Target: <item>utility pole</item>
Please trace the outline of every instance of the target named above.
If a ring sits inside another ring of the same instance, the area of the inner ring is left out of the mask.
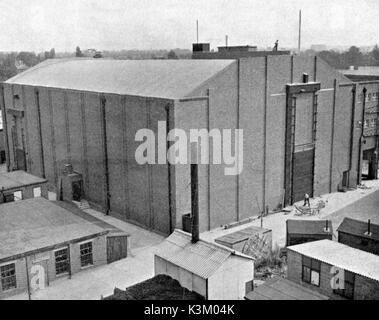
[[[199,27],[198,20],[196,20],[196,29],[197,41],[197,45],[199,42]]]
[[[298,42],[298,54],[300,54],[301,50],[301,34],[302,18],[302,14],[300,9],[299,11],[299,27]]]

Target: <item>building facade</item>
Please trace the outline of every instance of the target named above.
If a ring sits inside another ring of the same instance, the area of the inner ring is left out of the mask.
[[[96,60],[51,60],[29,70],[3,83],[3,112],[5,116],[6,147],[9,170],[21,169],[47,179],[54,190],[58,186],[60,171],[65,164],[70,164],[83,178],[83,196],[105,212],[166,235],[182,225],[182,216],[191,212],[190,164],[137,164],[135,154],[140,142],[135,139],[138,129],[150,129],[156,138],[159,133],[158,121],[166,122],[166,129],[180,128],[190,137],[190,129],[243,130],[243,149],[238,151],[244,157],[240,175],[225,175],[226,164],[199,164],[199,191],[200,231],[207,230],[258,215],[263,208],[276,209],[302,199],[305,193],[314,196],[337,191],[340,186],[355,187],[358,181],[360,140],[362,128],[357,124],[362,117],[358,96],[353,93],[354,83],[316,57],[293,56],[286,54],[267,55],[234,59],[142,61]],[[163,140],[168,150],[172,143]],[[155,151],[155,159],[158,159],[158,142]],[[212,155],[212,145],[207,152]]]
[[[107,237],[108,231],[97,226],[75,215],[69,211],[43,198],[39,198],[3,204],[0,205],[1,222],[0,227],[0,299],[25,292],[30,296],[37,291],[48,287],[49,283],[59,278],[69,278],[74,274],[85,269],[102,265],[107,263]]]
[[[292,246],[287,248],[287,260],[288,264],[287,275],[288,280],[292,281],[334,299],[375,300],[379,300],[379,260],[378,256],[345,245],[334,241],[326,240],[318,241]]]

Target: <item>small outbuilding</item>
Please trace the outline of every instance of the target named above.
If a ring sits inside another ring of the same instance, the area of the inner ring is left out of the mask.
[[[338,242],[342,243],[354,248],[369,252],[374,254],[379,255],[379,225],[371,223],[371,221],[366,222],[353,219],[349,218],[345,218],[338,228]]]
[[[243,253],[256,259],[259,259],[266,256],[271,252],[272,248],[272,232],[271,230],[254,226],[250,226],[241,230],[236,231],[222,236],[216,239],[215,238],[215,242],[222,245],[238,251]]]
[[[160,246],[158,251],[155,256],[155,275],[164,274],[178,280],[181,286],[199,294],[208,300],[229,300],[243,299],[247,292],[251,290],[254,273],[254,260],[250,257],[228,248],[212,243],[200,240],[195,243],[191,242],[191,234],[176,229],[173,234],[166,239]]]
[[[48,193],[47,180],[36,176],[20,170],[10,172],[0,173],[0,203],[10,202],[15,201],[26,199],[41,197],[48,198]]]
[[[286,221],[286,246],[289,246],[303,243],[325,239],[333,240],[333,231],[332,222],[329,220],[306,220],[294,219],[290,219]]]
[[[107,230],[81,218],[70,211],[43,198],[34,198],[0,205],[0,299],[26,291],[31,295],[35,290],[42,289],[55,279],[69,277],[73,274],[90,267],[102,265],[107,263]]]

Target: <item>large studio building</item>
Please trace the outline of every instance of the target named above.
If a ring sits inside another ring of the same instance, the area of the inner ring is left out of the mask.
[[[3,84],[2,106],[4,118],[4,127],[7,133],[6,148],[9,170],[20,169],[48,179],[52,186],[58,187],[62,167],[68,163],[83,177],[82,196],[108,213],[166,235],[182,225],[182,216],[191,212],[190,164],[171,165],[167,164],[137,164],[135,157],[136,150],[143,142],[134,140],[138,129],[149,128],[157,135],[159,121],[166,121],[167,129],[180,128],[187,132],[192,129],[243,129],[243,167],[240,175],[224,175],[227,164],[199,165],[199,189],[200,227],[202,231],[258,215],[263,208],[273,209],[290,204],[303,198],[305,193],[315,196],[336,191],[341,187],[355,187],[359,178],[359,154],[362,126],[356,125],[362,117],[362,106],[356,102],[359,95],[354,93],[354,83],[316,57],[293,56],[285,52],[265,52],[239,58],[235,50],[228,60],[216,58],[181,60],[130,61],[94,59],[49,60],[14,77]],[[170,143],[162,143],[168,149]]]

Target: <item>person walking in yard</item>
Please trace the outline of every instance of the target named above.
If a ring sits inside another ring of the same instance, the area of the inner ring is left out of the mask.
[[[303,206],[309,205],[307,206],[310,207],[310,203],[309,196],[306,192],[304,198],[304,205]]]

